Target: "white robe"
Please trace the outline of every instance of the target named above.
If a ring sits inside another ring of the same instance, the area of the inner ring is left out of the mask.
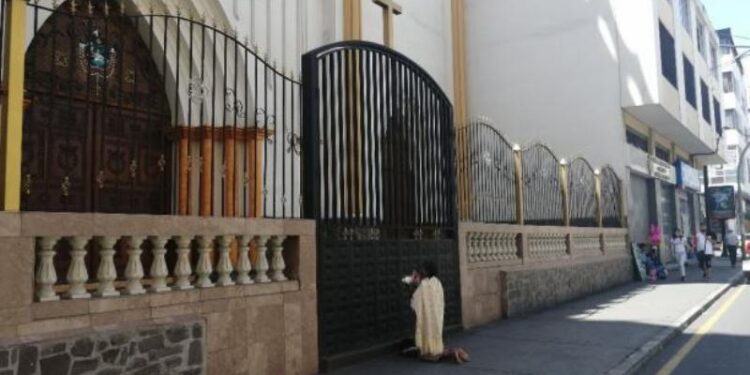
[[[412,297],[411,305],[416,315],[416,323],[415,342],[417,347],[420,351],[420,355],[424,357],[439,357],[444,351],[443,341],[444,301],[444,294],[441,282],[435,277],[422,280]]]

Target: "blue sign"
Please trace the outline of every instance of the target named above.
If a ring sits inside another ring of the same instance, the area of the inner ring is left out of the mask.
[[[693,168],[687,164],[681,161],[675,163],[676,172],[677,176],[676,180],[678,186],[685,189],[689,189],[695,191],[700,191],[701,185],[700,178],[701,172]]]

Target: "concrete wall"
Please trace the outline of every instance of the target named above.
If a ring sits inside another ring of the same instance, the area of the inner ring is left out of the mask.
[[[563,157],[582,156],[596,165],[611,164],[620,176],[624,176],[625,140],[621,119],[617,31],[612,7],[609,1],[561,0],[557,1],[537,0],[520,1],[504,0],[498,1],[468,0],[465,3],[468,88],[469,96],[468,112],[472,115],[488,116],[496,122],[499,129],[511,139],[523,144],[538,140],[547,143]]]
[[[206,370],[210,374],[315,374],[318,370],[317,331],[316,255],[315,222],[299,220],[267,220],[134,215],[24,213],[19,214],[0,213],[0,296],[0,343],[33,343],[61,337],[79,337],[94,332],[157,324],[177,318],[196,319],[206,323]],[[42,236],[102,235],[184,235],[197,233],[208,235],[215,233],[285,234],[295,238],[285,256],[289,281],[148,294],[128,297],[69,300],[54,302],[34,302],[35,238]]]
[[[499,319],[514,317],[604,290],[632,280],[632,260],[626,239],[626,229],[604,228],[544,227],[460,222],[459,227],[459,251],[463,326],[469,328],[490,323]],[[541,238],[541,257],[534,238]]]

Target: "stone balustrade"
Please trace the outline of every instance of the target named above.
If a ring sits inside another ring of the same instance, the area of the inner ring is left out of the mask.
[[[627,234],[616,230],[610,230],[609,232],[604,234],[602,239],[603,249],[606,252],[617,252],[624,251],[625,254],[630,254],[630,249],[628,245]]]
[[[627,254],[627,230],[618,228],[578,227],[551,227],[523,225],[471,223],[462,223],[460,232],[462,251],[465,255],[467,264],[470,268],[519,265],[529,263],[553,262],[568,259],[593,258],[605,256],[609,254]]]
[[[602,243],[601,234],[597,233],[576,233],[571,235],[570,239],[571,243],[570,248],[575,250],[577,254],[592,256],[601,254],[603,250]]]
[[[469,232],[467,235],[468,259],[470,263],[494,261],[499,261],[499,262],[516,260],[520,258],[517,243],[517,233],[481,232]]]
[[[144,236],[134,235],[112,236],[37,236],[36,299],[41,302],[70,299],[103,298],[151,293],[158,293],[196,288],[206,288],[286,281],[284,251],[287,235],[237,235],[221,234],[217,235],[158,235]],[[115,262],[116,253],[126,254],[127,262],[123,272],[119,275]],[[55,263],[56,258],[67,257],[71,258],[64,270],[64,279]],[[95,269],[91,269],[91,258],[99,259]],[[149,266],[145,269],[145,254],[150,259]],[[166,261],[168,252],[175,259],[171,262]],[[197,255],[196,265],[191,260],[191,255]],[[255,256],[250,260],[251,249],[255,249]]]
[[[565,258],[568,254],[568,245],[565,233],[541,232],[535,232],[528,235],[528,257],[533,260]]]

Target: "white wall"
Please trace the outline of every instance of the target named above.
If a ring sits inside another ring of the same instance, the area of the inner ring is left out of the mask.
[[[451,100],[453,100],[453,72],[451,0],[429,0],[429,6],[425,0],[397,0],[402,8],[402,14],[395,16],[394,29],[394,49],[413,60],[423,68],[435,79]],[[363,39],[383,44],[383,9],[371,0],[361,0],[362,4],[362,19]]]
[[[625,141],[620,103],[617,33],[611,3],[607,0],[494,0],[466,0],[467,67],[470,114],[488,116],[496,121],[497,126],[511,141],[525,144],[538,140],[548,143],[560,157],[584,156],[595,166],[610,164],[624,177]]]

